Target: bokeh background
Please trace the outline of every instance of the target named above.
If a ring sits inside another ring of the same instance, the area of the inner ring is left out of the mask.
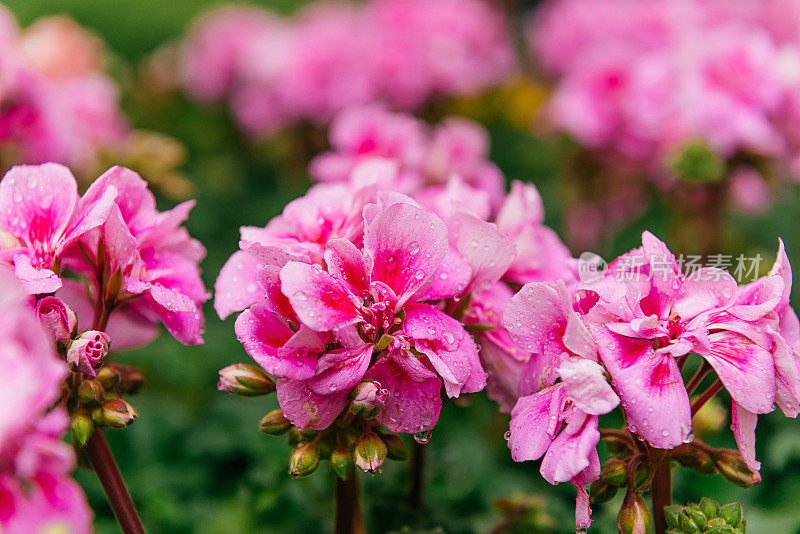
[[[106,432],[149,532],[217,534],[326,532],[332,523],[334,477],[326,466],[309,478],[293,481],[287,475],[288,446],[283,438],[258,433],[257,421],[277,404],[274,398],[245,399],[216,391],[217,371],[226,365],[248,359],[233,333],[233,317],[221,322],[208,305],[206,345],[185,348],[166,335],[149,347],[125,354],[120,361],[145,368],[149,383],[134,401],[141,416],[129,430]],[[134,126],[171,135],[185,145],[187,157],[180,170],[190,183],[197,205],[188,223],[191,233],[209,248],[203,274],[209,288],[227,257],[236,249],[240,225],[262,225],[309,186],[305,168],[310,154],[288,131],[262,144],[244,139],[223,106],[201,106],[176,93],[154,98],[143,95],[141,65],[161,45],[184,35],[195,15],[219,2],[206,0],[6,0],[22,28],[43,15],[65,14],[103,37],[110,53],[109,71],[123,89],[123,107]],[[408,464],[388,461],[380,476],[361,475],[368,531],[473,533],[488,532],[503,521],[509,511],[520,505],[527,511],[509,532],[571,532],[574,524],[572,516],[574,491],[569,485],[550,487],[538,473],[538,463],[513,464],[503,438],[508,419],[481,393],[466,406],[447,405],[429,444],[424,510],[417,514],[406,505]],[[721,502],[742,501],[752,533],[788,534],[800,532],[800,435],[796,422],[776,415],[761,417],[756,435],[764,482],[746,492],[720,479],[677,471],[675,499],[687,502],[708,494]],[[526,123],[538,104],[536,87],[520,94],[497,92],[481,99],[435,102],[422,115],[433,121],[448,113],[461,112],[484,121],[492,136],[492,158],[508,178],[534,182],[544,196],[548,224],[559,230],[562,225],[563,184],[562,145],[558,139],[535,137]],[[791,260],[800,261],[800,200],[795,189],[786,187],[768,215],[727,217],[728,255],[762,253],[770,264],[781,235]],[[607,258],[636,246],[644,228],[668,238],[677,221],[671,207],[652,198],[641,215],[601,244],[599,252]],[[94,474],[83,470],[78,476],[97,515],[97,532],[119,532]],[[596,532],[613,532],[619,497],[610,504],[595,506]],[[305,3],[297,0],[265,0],[256,3],[289,14]],[[713,444],[735,446],[729,431],[707,439]],[[516,9],[534,8],[535,2],[517,2]],[[174,199],[161,198],[162,207],[172,206]]]

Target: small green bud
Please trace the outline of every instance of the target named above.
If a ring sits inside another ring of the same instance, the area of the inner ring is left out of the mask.
[[[318,466],[320,457],[318,449],[314,443],[309,443],[296,448],[290,455],[289,470],[289,474],[291,478],[299,478],[307,476],[314,472]]]
[[[730,503],[720,508],[719,515],[729,525],[733,527],[737,527],[741,524],[743,515],[742,508],[740,503]]]
[[[355,464],[361,471],[373,473],[380,471],[387,455],[387,446],[379,436],[373,432],[367,432],[361,436],[355,447]]]
[[[117,387],[120,381],[120,375],[114,368],[104,367],[98,371],[96,377],[106,391],[110,391]]]
[[[680,528],[688,534],[694,534],[700,532],[701,528],[698,524],[694,522],[693,518],[687,513],[688,508],[684,508],[681,513],[679,517]]]
[[[239,395],[248,397],[261,396],[274,392],[276,388],[275,383],[264,371],[255,366],[247,364],[240,363],[226,367],[219,371],[219,375],[218,390],[225,391]]]
[[[627,478],[627,463],[620,459],[616,458],[612,458],[606,462],[601,471],[601,478],[611,485],[620,487],[626,484]]]
[[[403,439],[394,434],[384,434],[380,436],[386,445],[388,458],[398,461],[404,461],[408,459],[408,455]]]
[[[683,509],[683,507],[679,505],[672,505],[664,508],[664,512],[667,525],[671,528],[679,528],[679,520],[680,513]]]
[[[392,340],[392,336],[388,335],[389,334],[384,334],[378,342],[375,347],[375,353],[380,352],[388,348],[389,344]]]
[[[628,492],[625,496],[618,517],[618,527],[620,534],[653,534],[653,522],[651,514],[644,501],[638,493],[632,492]]]
[[[670,170],[680,179],[690,182],[714,183],[721,181],[725,172],[725,164],[721,157],[703,142],[694,142],[686,145],[669,163]]]
[[[75,440],[82,445],[85,445],[91,437],[94,431],[94,424],[91,417],[87,414],[83,413],[79,413],[73,417],[70,427]]]
[[[701,531],[704,529],[708,521],[707,517],[698,509],[688,507],[684,509],[684,513],[689,516],[694,524],[696,524]]]
[[[82,381],[78,388],[78,397],[82,403],[91,406],[96,406],[102,404],[105,396],[105,391],[101,383],[95,379],[87,379]]]
[[[281,409],[276,409],[267,413],[259,422],[259,430],[264,433],[272,435],[280,435],[286,433],[292,426],[290,422],[285,417]]]
[[[698,505],[700,509],[703,513],[709,520],[719,515],[719,504],[713,499],[707,497],[703,497]]]
[[[615,496],[618,490],[618,487],[612,485],[601,479],[592,482],[589,491],[589,495],[592,502],[597,503],[607,502]]]
[[[353,466],[353,452],[341,447],[333,450],[330,457],[330,465],[336,475],[343,480],[346,479],[352,470]]]

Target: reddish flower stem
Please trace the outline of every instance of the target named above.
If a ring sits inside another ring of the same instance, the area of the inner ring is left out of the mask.
[[[424,477],[426,454],[425,445],[414,441],[412,447],[412,456],[410,464],[408,503],[411,509],[417,511],[422,509],[424,482]]]
[[[89,440],[84,448],[87,456],[99,479],[124,534],[146,534],[134,504],[128,492],[115,460],[101,429],[97,429]]]
[[[655,466],[655,473],[651,488],[652,507],[654,516],[654,525],[656,534],[665,534],[667,526],[664,509],[671,504],[671,468],[669,459],[665,458]]]
[[[351,470],[346,479],[336,478],[336,483],[335,498],[336,502],[334,534],[365,534],[365,530],[360,503],[358,480],[356,476],[355,470]]]
[[[721,380],[717,379],[717,381],[713,384],[695,400],[691,407],[691,415],[694,416],[710,398],[712,398],[723,386]]]
[[[711,369],[710,364],[704,360],[700,367],[695,374],[690,380],[687,384],[686,388],[687,392],[691,395],[694,391],[701,383]]]

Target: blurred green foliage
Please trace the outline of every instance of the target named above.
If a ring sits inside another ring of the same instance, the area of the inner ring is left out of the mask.
[[[305,533],[331,530],[334,476],[326,466],[310,477],[292,482],[287,475],[288,448],[284,439],[258,433],[258,420],[277,405],[274,397],[245,399],[216,391],[216,372],[227,364],[249,360],[233,334],[233,318],[220,322],[209,305],[205,346],[185,348],[166,335],[147,348],[119,356],[121,361],[145,368],[149,385],[132,400],[142,416],[129,430],[106,432],[150,533],[236,534],[254,532]],[[522,514],[523,523],[504,532],[569,532],[574,529],[573,510],[574,489],[570,486],[550,487],[538,473],[538,463],[513,464],[503,438],[509,420],[481,393],[465,408],[448,402],[427,449],[428,467],[424,512],[415,513],[406,506],[407,463],[389,462],[380,476],[361,475],[368,532],[417,532],[484,533],[506,518],[510,503],[526,502],[535,509]],[[145,105],[127,96],[124,105],[135,126],[174,135],[187,146],[189,158],[183,170],[194,184],[197,206],[187,226],[210,251],[203,267],[209,288],[225,260],[237,247],[239,225],[262,225],[309,186],[302,168],[309,155],[284,138],[260,145],[249,144],[236,130],[222,107],[200,107],[177,95]],[[24,26],[41,15],[68,14],[103,37],[116,57],[114,71],[129,90],[135,64],[167,40],[179,38],[195,15],[218,1],[204,0],[10,0],[6,3]],[[718,478],[677,471],[675,487],[676,500],[689,503],[707,495],[721,502],[742,501],[751,533],[789,534],[800,532],[800,436],[796,423],[777,414],[761,418],[757,435],[764,482],[747,492]],[[548,212],[547,222],[559,229],[563,195],[557,143],[543,141],[497,117],[486,119],[493,137],[493,157],[510,179],[530,180],[540,187]],[[800,262],[800,214],[796,189],[787,187],[780,189],[777,204],[769,216],[729,218],[726,226],[728,254],[761,252],[767,268],[777,247],[776,236],[784,237],[790,258]],[[670,208],[654,200],[644,215],[599,250],[606,258],[638,245],[642,229],[650,229],[669,240],[669,228],[682,222],[670,220]],[[96,512],[98,533],[119,532],[94,474],[84,470],[77,474]],[[605,505],[594,506],[595,532],[613,532],[620,496]],[[304,3],[294,0],[275,0],[258,2],[287,12]],[[719,438],[708,440],[714,445],[734,445],[726,422]]]

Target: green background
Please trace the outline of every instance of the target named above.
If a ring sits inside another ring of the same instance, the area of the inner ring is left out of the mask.
[[[216,391],[216,372],[227,364],[249,360],[233,335],[233,318],[221,322],[208,305],[206,345],[185,348],[166,335],[147,348],[122,355],[119,360],[145,369],[149,385],[132,401],[142,415],[129,430],[106,432],[149,533],[166,533],[325,532],[331,530],[334,478],[325,464],[310,478],[290,482],[287,475],[288,446],[283,438],[258,433],[257,420],[277,404],[274,398],[244,399]],[[538,463],[513,464],[503,439],[508,419],[481,393],[466,407],[447,404],[429,445],[425,509],[415,514],[406,505],[407,463],[388,462],[379,476],[361,475],[367,526],[370,532],[431,530],[440,527],[447,533],[487,532],[503,518],[493,506],[495,499],[516,495],[539,496],[544,513],[553,518],[551,532],[574,531],[572,486],[551,487],[538,474]],[[239,225],[263,225],[309,186],[302,170],[305,155],[281,143],[249,144],[239,135],[222,107],[201,107],[178,96],[147,106],[125,92],[124,106],[134,125],[175,136],[186,145],[190,157],[183,170],[195,185],[198,204],[188,224],[191,233],[207,246],[209,254],[202,267],[209,288],[225,260],[237,247]],[[136,63],[164,42],[181,36],[196,13],[218,2],[181,0],[16,0],[6,2],[23,27],[41,15],[68,14],[104,38],[113,57],[111,71],[128,90]],[[675,484],[676,501],[690,501],[709,494],[722,502],[742,500],[752,533],[788,534],[800,531],[800,434],[795,423],[776,413],[760,419],[757,433],[759,458],[764,462],[762,484],[746,491],[715,478],[678,471]],[[543,141],[496,118],[488,121],[493,141],[492,157],[509,178],[535,182],[544,195],[549,223],[558,229],[562,191],[557,170],[558,152],[551,141]],[[778,235],[783,236],[791,259],[800,260],[800,239],[797,191],[786,187],[770,215],[757,217],[729,216],[727,229],[736,247],[722,252],[731,254],[761,252],[772,261]],[[635,246],[643,228],[669,238],[669,211],[653,200],[645,213],[600,251],[607,257]],[[78,475],[96,512],[98,533],[119,532],[94,474],[82,470]],[[620,497],[608,504],[595,506],[596,532],[612,532]],[[287,13],[304,3],[290,0],[260,2]],[[708,440],[713,444],[733,446],[727,422],[719,437]]]

